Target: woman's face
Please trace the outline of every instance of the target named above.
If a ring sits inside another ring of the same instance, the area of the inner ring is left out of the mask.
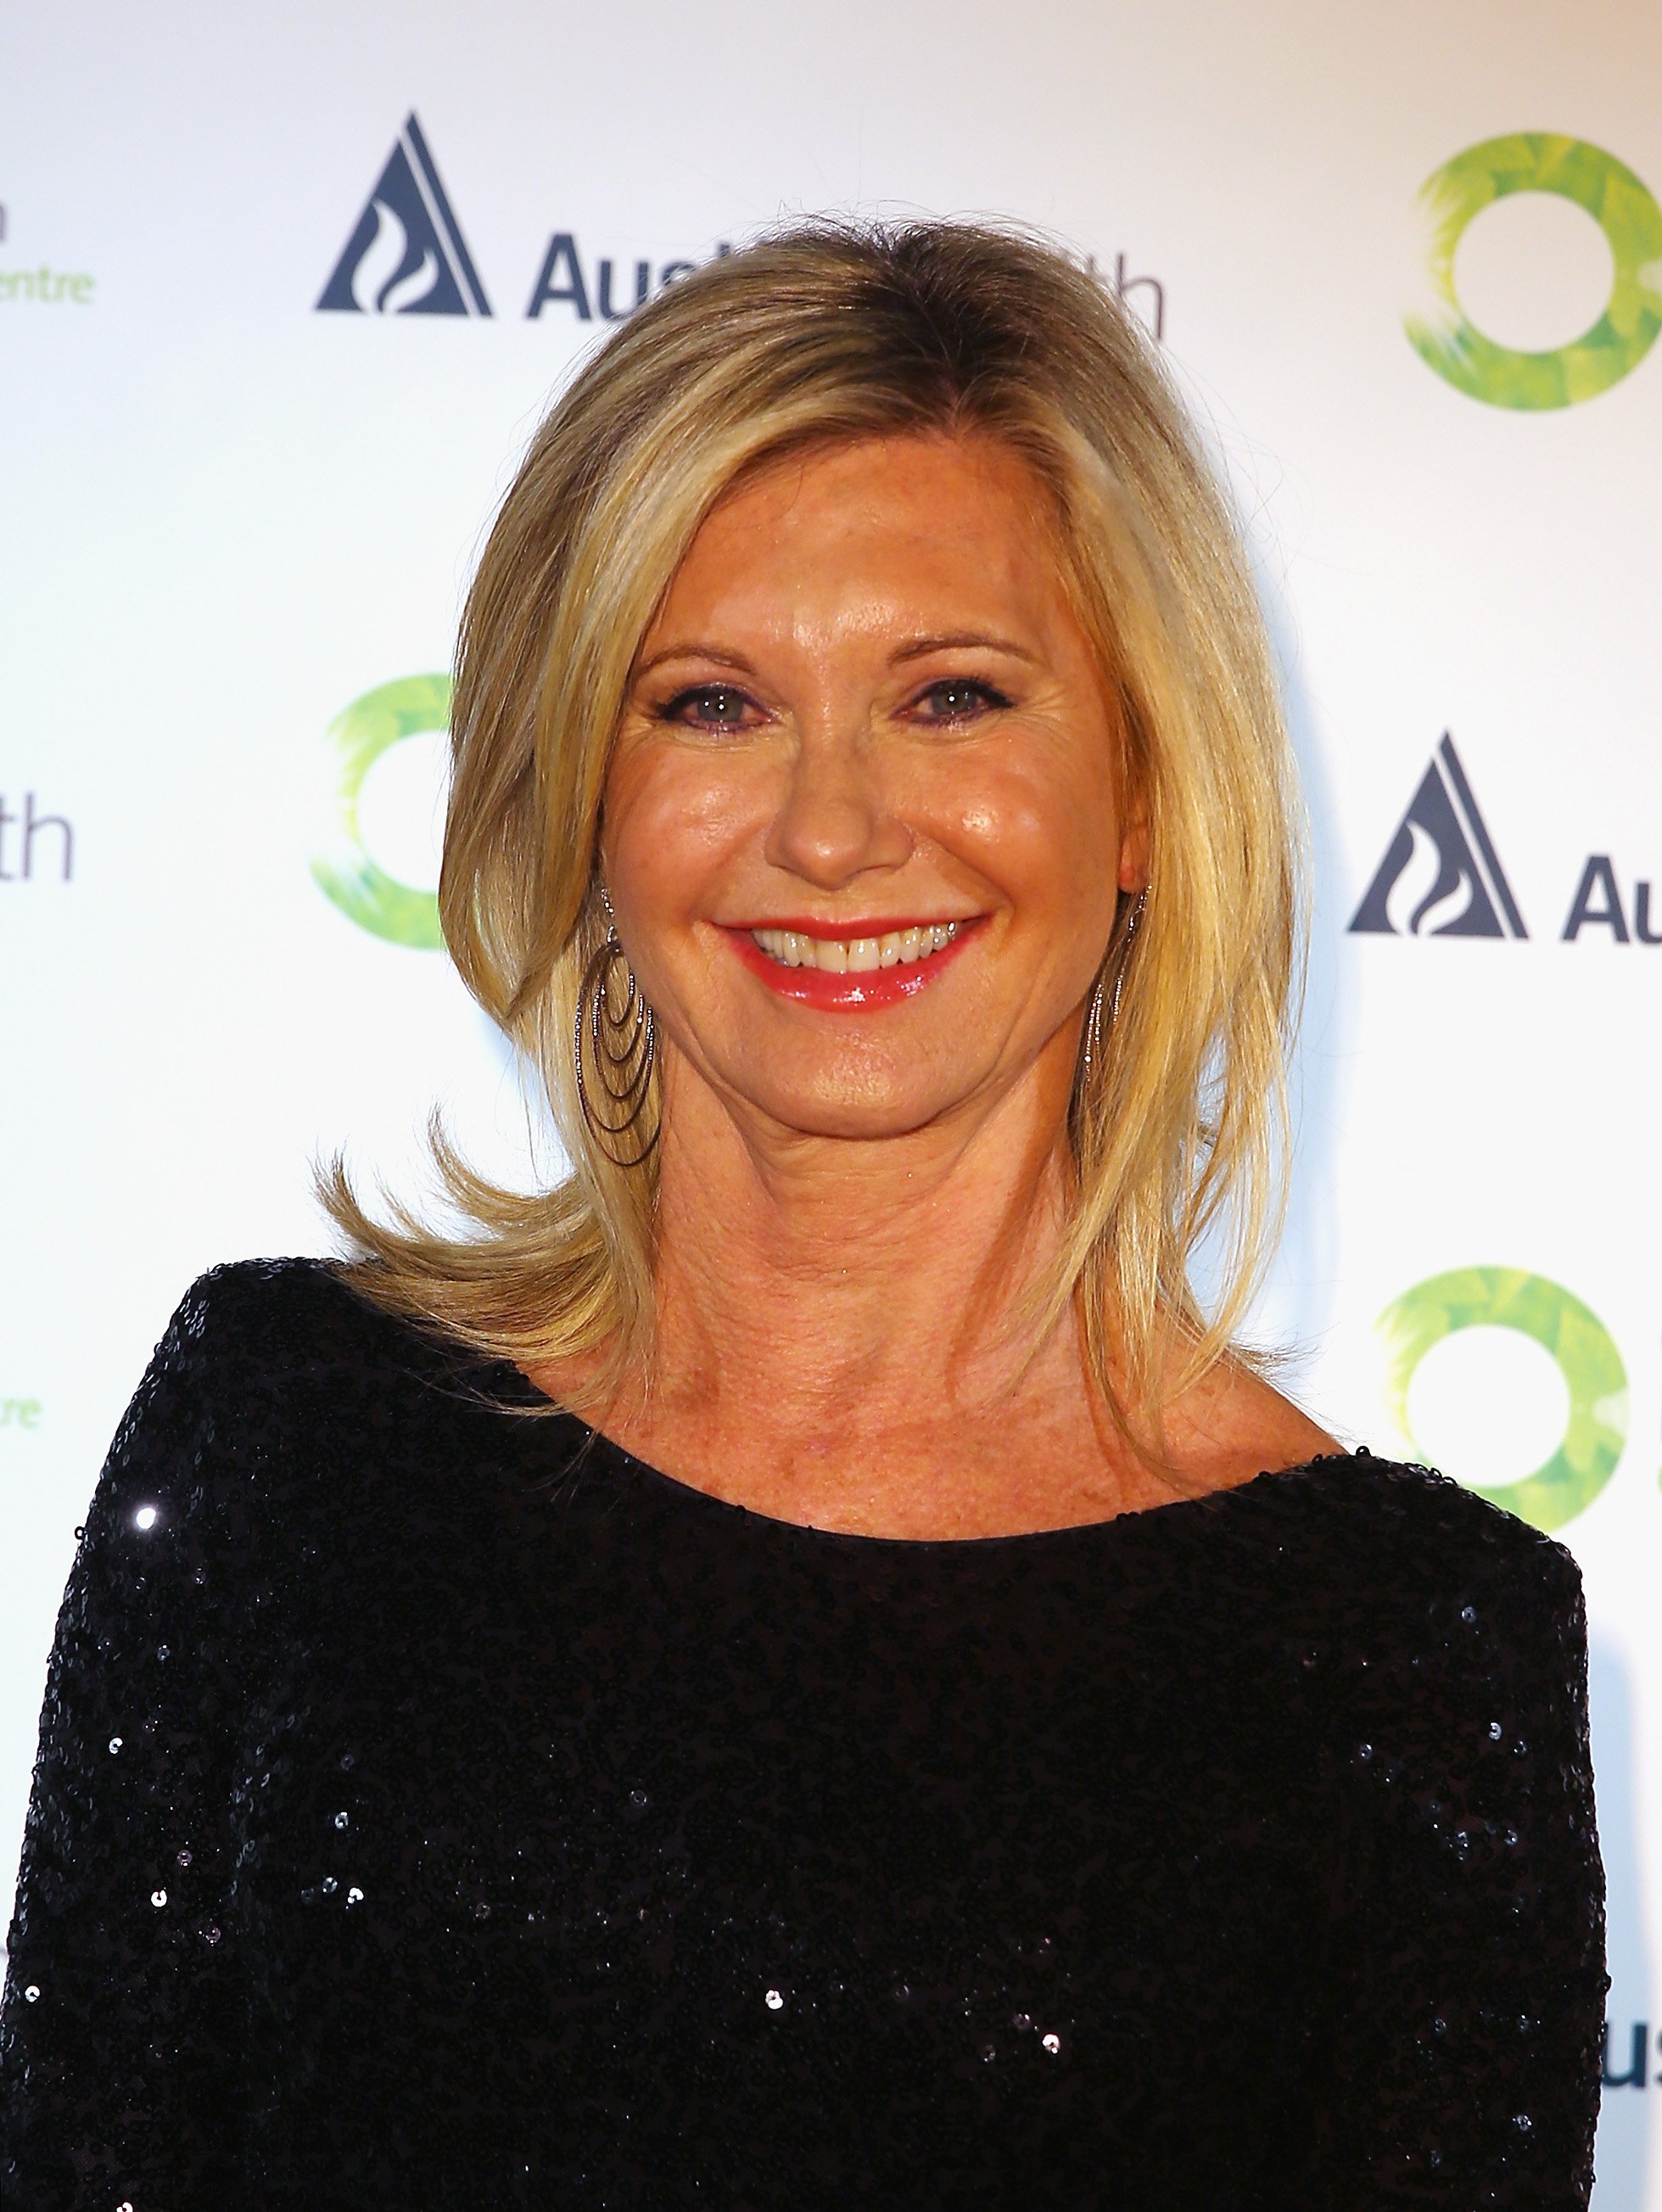
[[[1065,593],[1042,489],[1012,450],[986,437],[901,436],[815,451],[771,467],[730,493],[699,530],[642,644],[608,776],[601,857],[622,942],[670,1045],[670,1097],[689,1078],[710,1086],[732,1110],[792,1131],[847,1137],[895,1136],[994,1103],[1026,1079],[1048,1084],[1061,1107],[1071,1086],[1081,1014],[1110,938],[1119,892],[1143,882],[1147,833],[1123,799],[1119,721]]]

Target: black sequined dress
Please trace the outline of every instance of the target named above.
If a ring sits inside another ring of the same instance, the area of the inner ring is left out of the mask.
[[[1356,2212],[1379,2205],[1581,2207],[1589,2185],[1604,1983],[1578,1577],[1564,1551],[1441,1477],[1359,1455],[1265,1475],[1238,1490],[1058,1533],[934,1544],[839,1536],[750,1515],[655,1473],[562,1415],[527,1419],[528,1384],[370,1309],[328,1267],[296,1261],[219,1270],[186,1298],[122,1427],[92,1505],[56,1635],[3,2018],[3,2203],[21,2212],[496,2212],[496,2208],[859,2208]]]

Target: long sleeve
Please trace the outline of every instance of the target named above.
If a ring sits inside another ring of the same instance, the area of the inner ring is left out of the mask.
[[[57,1626],[23,1849],[0,2031],[0,2156],[5,2203],[39,2212],[133,2205],[140,2212],[221,2212],[236,2196],[221,2161],[236,2135],[239,1956],[228,1895],[235,1863],[233,1803],[242,1686],[260,1601],[248,1553],[246,1478],[216,1415],[211,1277],[179,1308],[118,1431],[95,1492]]]
[[[1344,1669],[1352,1692],[1331,1749],[1345,1774],[1347,1812],[1339,1851],[1341,1899],[1333,1941],[1333,2013],[1321,2027],[1328,2060],[1307,2191],[1297,2201],[1345,2212],[1386,2205],[1529,2208],[1531,2212],[1580,2212],[1591,2190],[1604,1990],[1603,1880],[1596,1839],[1587,1728],[1585,1618],[1577,1571],[1561,1548],[1517,1530],[1495,1559],[1438,1605],[1430,1632],[1350,1651]]]

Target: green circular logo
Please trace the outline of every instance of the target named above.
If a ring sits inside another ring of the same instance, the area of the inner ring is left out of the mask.
[[[443,949],[435,894],[403,884],[379,866],[364,845],[359,822],[359,801],[367,772],[380,756],[405,738],[448,728],[452,686],[449,675],[434,673],[397,678],[355,700],[330,726],[325,737],[335,768],[333,834],[327,848],[312,857],[312,878],[342,912],[362,928],[391,942],[417,949]]]
[[[1535,1471],[1506,1486],[1469,1486],[1543,1531],[1559,1529],[1591,1504],[1613,1474],[1624,1446],[1628,1416],[1628,1379],[1616,1343],[1595,1315],[1568,1290],[1542,1276],[1506,1267],[1473,1267],[1435,1276],[1412,1287],[1386,1309],[1378,1325],[1388,1349],[1386,1401],[1403,1437],[1414,1442],[1408,1407],[1410,1384],[1421,1361],[1434,1345],[1460,1330],[1479,1325],[1513,1328],[1543,1346],[1557,1364],[1568,1389],[1570,1413],[1558,1449]]]
[[[1530,131],[1491,139],[1466,149],[1435,173],[1421,189],[1421,201],[1429,218],[1428,267],[1435,299],[1430,313],[1405,319],[1407,337],[1430,367],[1463,393],[1491,404],[1529,411],[1561,408],[1594,397],[1619,381],[1643,359],[1662,327],[1662,209],[1639,178],[1616,157],[1585,140]],[[1588,213],[1602,228],[1614,258],[1613,284],[1604,313],[1579,339],[1546,352],[1523,351],[1495,344],[1470,321],[1459,300],[1453,273],[1458,241],[1477,214],[1507,194],[1544,191],[1565,198]]]

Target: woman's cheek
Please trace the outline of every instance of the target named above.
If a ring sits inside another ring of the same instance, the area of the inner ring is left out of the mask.
[[[1083,793],[1065,799],[1022,778],[1006,778],[962,796],[937,833],[941,842],[1019,908],[1036,899],[1045,905],[1077,893],[1075,857],[1084,849],[1089,834],[1082,820]]]
[[[667,915],[689,901],[697,905],[719,895],[723,870],[764,833],[767,811],[762,778],[748,764],[689,750],[651,759],[639,756],[625,765],[607,791],[605,850],[615,890],[625,897]]]

